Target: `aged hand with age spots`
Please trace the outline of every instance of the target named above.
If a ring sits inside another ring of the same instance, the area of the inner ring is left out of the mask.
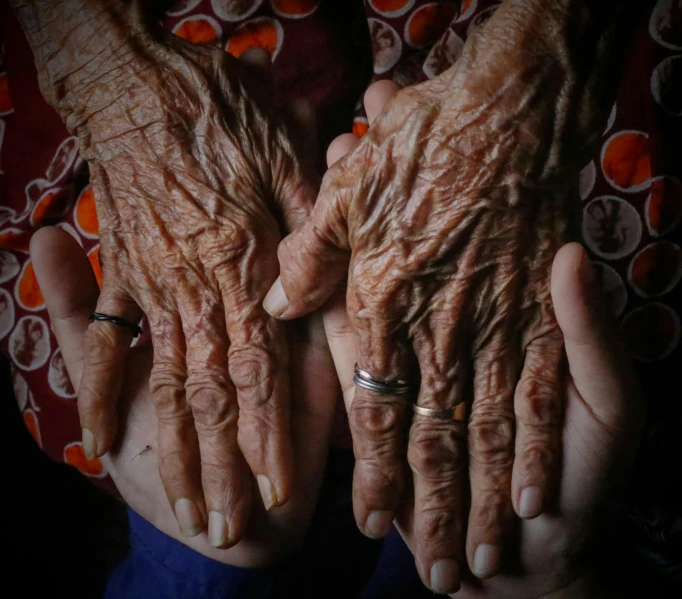
[[[314,198],[288,129],[278,121],[267,90],[262,87],[263,67],[258,57],[237,61],[220,49],[189,44],[156,27],[137,0],[106,2],[16,0],[12,2],[33,50],[44,95],[80,140],[80,153],[88,162],[98,212],[104,280],[95,311],[138,322],[144,312],[148,319],[155,353],[149,384],[158,419],[158,461],[162,482],[184,535],[198,535],[208,523],[214,546],[229,547],[243,537],[251,512],[254,474],[266,508],[283,505],[291,495],[293,475],[290,432],[288,343],[284,327],[262,309],[262,300],[277,275],[276,247],[283,231],[289,231],[309,213]],[[112,448],[117,432],[119,403],[132,332],[107,322],[93,322],[88,329],[78,400],[84,447],[91,456],[102,456]]]
[[[353,348],[335,360],[339,372],[352,370],[354,362],[378,379],[411,379],[419,407],[448,410],[466,401],[469,385],[473,390],[468,423],[414,415],[404,396],[380,395],[345,383],[355,453],[354,508],[358,526],[372,538],[385,535],[411,486],[414,494],[413,545],[421,578],[434,591],[453,592],[461,581],[461,551],[466,531],[466,556],[473,573],[484,580],[500,571],[505,537],[514,523],[514,512],[524,519],[537,518],[554,503],[560,469],[564,400],[562,377],[563,339],[552,308],[549,284],[552,259],[569,236],[579,171],[603,129],[618,79],[618,65],[630,32],[620,2],[589,3],[578,0],[540,1],[507,0],[468,42],[457,64],[437,78],[395,94],[381,114],[374,110],[368,134],[327,172],[311,219],[279,245],[280,277],[268,294],[264,307],[282,319],[294,318],[323,306],[347,277],[347,323],[338,324],[338,295],[325,320],[331,344]],[[471,507],[466,515],[467,464],[471,487]]]
[[[242,540],[228,550],[212,548],[214,529],[193,538],[181,537],[159,475],[157,462],[160,457],[156,436],[158,417],[149,389],[153,360],[152,346],[145,344],[131,349],[127,355],[120,402],[121,427],[115,443],[102,460],[123,498],[130,507],[160,530],[212,559],[240,567],[259,567],[274,563],[295,550],[302,540],[314,510],[324,468],[338,393],[337,380],[320,317],[315,316],[287,328],[291,339],[291,428],[294,459],[296,463],[290,500],[282,508],[265,512],[258,498],[253,498],[253,513]],[[79,389],[85,364],[85,348],[89,314],[97,303],[99,291],[87,257],[76,241],[62,229],[46,227],[36,233],[31,242],[31,257],[61,351],[74,387]]]

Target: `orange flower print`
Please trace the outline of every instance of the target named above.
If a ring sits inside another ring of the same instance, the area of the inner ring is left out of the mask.
[[[185,19],[176,25],[173,30],[174,34],[190,42],[197,44],[216,44],[219,40],[221,33],[220,27],[214,19],[204,15],[193,15]]]
[[[74,219],[76,226],[81,234],[88,238],[97,238],[98,234],[98,222],[93,191],[89,184],[81,193],[76,203],[75,210]]]
[[[435,2],[423,6],[417,9],[410,17],[405,26],[405,38],[407,42],[411,47],[419,49],[425,48],[431,46],[437,42],[450,25],[457,13],[457,7],[456,3],[448,2]]]
[[[26,409],[23,413],[23,418],[26,426],[29,432],[39,446],[42,447],[42,442],[38,418],[34,410],[30,409]]]
[[[62,189],[54,189],[47,192],[39,199],[32,211],[30,220],[32,225],[36,227],[50,220],[58,219],[67,209],[71,188],[64,188]]]
[[[635,255],[629,266],[628,277],[632,286],[638,295],[647,298],[658,297],[671,291],[679,282],[682,275],[682,249],[674,243],[668,242],[657,242],[647,246]]]
[[[106,476],[106,472],[100,460],[96,458],[92,460],[88,460],[85,456],[84,450],[81,442],[74,442],[65,446],[63,454],[64,462],[76,468],[82,473],[91,477],[101,478]]]
[[[360,138],[365,135],[369,128],[368,120],[364,117],[357,117],[354,119],[352,132],[356,137]]]
[[[16,284],[15,294],[18,302],[21,307],[27,310],[34,311],[44,308],[44,299],[36,278],[32,263],[29,259],[24,265],[22,272]]]
[[[283,30],[281,24],[275,19],[265,17],[254,19],[243,24],[236,29],[228,41],[225,48],[232,56],[239,57],[247,49],[256,47],[264,49],[270,53],[272,60],[275,59],[281,48],[283,37]]]
[[[99,287],[102,288],[102,282],[103,278],[101,266],[99,259],[100,249],[99,245],[94,248],[88,253],[88,258],[92,267],[96,279]]]
[[[602,168],[605,176],[611,185],[620,191],[629,192],[636,192],[646,188],[650,181],[651,175],[650,142],[648,134],[636,131],[623,131],[613,135],[604,145],[602,152]]]
[[[4,249],[28,253],[33,230],[23,230],[12,228],[0,232],[0,249]]]
[[[645,205],[645,215],[648,229],[651,234],[656,237],[662,236],[674,229],[682,219],[682,183],[679,179],[672,177],[657,177],[652,180],[650,194]]]

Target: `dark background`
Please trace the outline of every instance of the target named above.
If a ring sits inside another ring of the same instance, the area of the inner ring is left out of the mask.
[[[61,596],[80,599],[101,597],[108,572],[127,552],[127,518],[124,506],[121,502],[101,492],[74,468],[53,462],[41,451],[26,428],[13,395],[9,365],[5,357],[0,357],[0,454],[2,458],[2,474],[0,492],[2,555],[0,563],[4,593],[27,598]]]

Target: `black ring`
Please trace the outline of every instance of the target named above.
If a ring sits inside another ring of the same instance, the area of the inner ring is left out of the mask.
[[[120,327],[129,329],[132,332],[134,339],[143,333],[141,327],[122,318],[101,313],[93,312],[88,319],[90,323],[97,321],[110,322]]]

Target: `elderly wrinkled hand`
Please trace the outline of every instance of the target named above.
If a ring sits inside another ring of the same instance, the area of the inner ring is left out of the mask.
[[[281,509],[265,512],[259,500],[254,500],[253,513],[241,541],[227,550],[213,548],[224,544],[226,531],[224,520],[211,518],[207,533],[191,538],[181,538],[171,508],[168,504],[158,470],[159,450],[156,437],[158,419],[148,386],[153,360],[152,346],[146,344],[133,348],[127,356],[120,403],[122,425],[114,445],[102,460],[126,503],[161,531],[213,559],[241,567],[257,567],[274,563],[296,549],[302,541],[313,513],[322,478],[338,392],[336,376],[319,315],[289,328],[291,343],[291,427],[296,464],[290,500]],[[31,242],[31,257],[46,303],[52,325],[74,387],[79,389],[86,360],[85,341],[89,315],[96,304],[99,293],[89,262],[83,250],[69,234],[60,229],[47,227],[36,233]]]
[[[489,598],[526,599],[533,597],[549,599],[628,596],[628,575],[620,571],[622,567],[614,556],[618,554],[617,542],[606,525],[622,506],[645,417],[645,406],[631,362],[598,287],[596,274],[584,249],[576,244],[569,244],[560,249],[553,263],[551,278],[551,294],[564,340],[569,372],[562,383],[566,401],[566,413],[562,430],[563,460],[554,508],[538,518],[521,523],[515,547],[511,547],[499,576],[483,582],[465,578],[457,599],[482,599]],[[409,543],[412,533],[407,521],[403,533]]]
[[[604,126],[618,74],[613,65],[617,37],[598,7],[579,11],[563,1],[550,8],[535,2],[508,0],[468,42],[456,64],[436,79],[398,92],[381,113],[368,114],[372,126],[356,147],[327,171],[314,212],[305,226],[285,239],[279,247],[281,274],[264,303],[270,313],[288,320],[320,307],[347,281],[348,327],[327,328],[331,344],[343,337],[359,367],[380,381],[407,380],[412,386],[419,409],[413,418],[409,401],[384,386],[383,394],[346,382],[355,453],[354,506],[358,526],[370,536],[384,536],[408,490],[408,462],[414,482],[414,547],[423,582],[439,592],[455,590],[460,576],[458,565],[465,532],[467,452],[471,491],[466,547],[469,566],[482,579],[499,572],[504,536],[513,524],[514,511],[523,518],[536,518],[552,503],[560,470],[564,403],[562,379],[563,339],[552,309],[549,282],[553,257],[569,236],[579,171]],[[468,427],[459,411],[473,388]],[[564,52],[569,39],[583,39],[583,46]],[[339,369],[352,370],[352,360]]]
[[[184,535],[201,533],[209,518],[223,518],[229,531],[222,545],[232,545],[243,535],[252,503],[252,472],[255,476],[266,508],[284,505],[292,491],[292,453],[289,422],[289,373],[287,340],[283,326],[262,309],[262,300],[278,273],[276,251],[279,240],[309,213],[314,197],[288,131],[277,119],[268,93],[252,83],[259,80],[258,69],[246,60],[235,60],[219,48],[191,45],[150,24],[139,3],[127,1],[82,3],[74,0],[48,3],[15,0],[15,7],[35,53],[42,91],[80,141],[81,155],[88,161],[99,221],[103,283],[95,311],[134,323],[146,314],[154,347],[154,360],[149,383],[158,418],[158,447],[161,478]],[[88,329],[83,374],[78,396],[84,448],[90,456],[101,456],[111,448],[117,433],[117,400],[122,388],[125,360],[132,338],[130,329],[95,320]]]

